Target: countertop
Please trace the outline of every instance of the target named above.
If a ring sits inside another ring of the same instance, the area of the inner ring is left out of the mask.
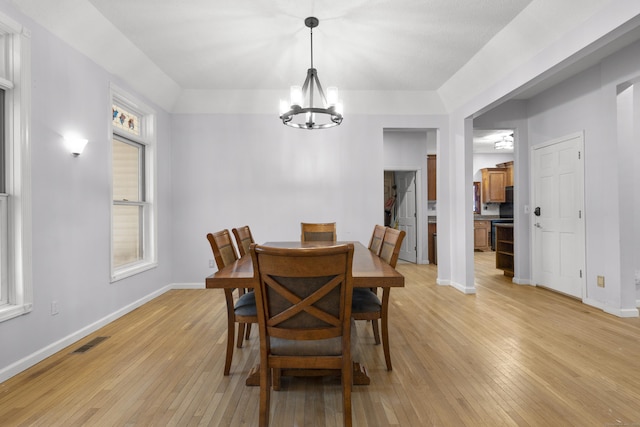
[[[474,215],[474,220],[486,220],[505,219],[500,217],[499,215]]]

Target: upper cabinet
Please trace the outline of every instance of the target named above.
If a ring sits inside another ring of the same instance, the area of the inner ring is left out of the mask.
[[[497,168],[506,168],[507,170],[506,186],[513,186],[514,184],[514,161],[507,161],[509,162],[501,163],[496,165]]]
[[[427,185],[428,201],[433,201],[437,200],[436,185],[436,175],[437,177],[436,168],[436,155],[427,155]]]
[[[505,190],[505,186],[507,186],[507,182],[508,168],[485,168],[481,170],[482,174],[482,203],[502,203],[506,201]]]

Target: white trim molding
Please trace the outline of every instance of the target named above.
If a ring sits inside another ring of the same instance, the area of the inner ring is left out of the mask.
[[[32,262],[31,155],[30,151],[31,103],[31,48],[30,31],[0,12],[0,37],[6,51],[1,66],[3,75],[2,87],[5,91],[5,144],[6,192],[8,196],[7,225],[7,271],[8,295],[7,303],[0,306],[0,322],[31,312],[33,303]]]

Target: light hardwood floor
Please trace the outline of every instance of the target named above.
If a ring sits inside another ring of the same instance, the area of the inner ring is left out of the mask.
[[[374,345],[371,331],[364,322],[358,322],[358,359],[366,365],[372,381],[370,386],[354,386],[352,400],[354,426],[585,426],[640,425],[640,319],[619,319],[574,300],[543,289],[511,284],[493,265],[492,253],[476,255],[477,295],[464,295],[453,289],[435,285],[435,266],[397,265],[406,278],[406,288],[391,291],[390,325],[393,372],[386,372],[382,346]],[[259,341],[255,329],[245,348],[235,351],[230,377],[223,377],[226,332],[223,293],[217,290],[174,290],[165,294],[52,357],[0,385],[0,425],[75,426],[162,426],[166,425],[257,426],[259,388],[244,386],[244,378],[257,359]],[[272,393],[272,426],[333,426],[342,424],[339,380],[334,378],[284,378],[282,391]],[[83,344],[99,336],[110,337],[83,354],[71,353]]]

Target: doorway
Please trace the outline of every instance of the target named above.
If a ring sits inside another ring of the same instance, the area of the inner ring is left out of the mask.
[[[475,269],[476,273],[482,270],[489,274],[515,276],[515,261],[517,256],[514,243],[515,215],[514,203],[516,162],[515,163],[516,130],[512,128],[491,128],[481,129],[474,126],[473,133],[472,191],[473,199],[473,241],[474,259],[482,258],[483,267]],[[504,230],[508,228],[506,233],[512,236],[503,241],[509,246],[501,245],[500,249],[496,238],[499,229]]]
[[[417,237],[418,233],[417,214],[416,171],[385,171],[385,226],[405,231],[406,235],[403,241],[399,255],[399,259],[409,262],[417,263]]]
[[[409,262],[416,263],[417,259],[417,216],[416,171],[398,171],[394,173],[397,190],[396,228],[406,233],[399,255],[399,259]]]

